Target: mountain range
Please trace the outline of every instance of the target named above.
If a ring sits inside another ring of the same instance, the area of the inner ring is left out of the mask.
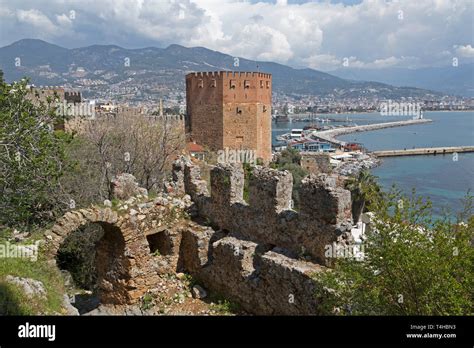
[[[439,91],[446,94],[463,96],[468,97],[474,97],[474,63],[467,63],[459,62],[458,65],[442,67],[434,67],[414,69],[404,68],[365,69],[341,68],[330,72],[331,74],[345,79],[362,80],[368,80],[398,86],[408,86]]]
[[[291,96],[306,95],[340,98],[352,98],[371,97],[396,99],[402,97],[437,97],[447,93],[457,93],[458,89],[442,89],[432,90],[433,82],[429,83],[430,76],[436,72],[426,72],[425,84],[421,84],[415,81],[406,80],[409,87],[395,86],[380,81],[360,81],[352,75],[345,76],[339,71],[331,74],[308,68],[298,69],[272,62],[263,62],[239,58],[201,47],[188,48],[174,44],[164,48],[149,47],[138,49],[128,49],[113,45],[96,45],[79,48],[69,49],[35,39],[24,39],[0,48],[0,69],[4,71],[5,80],[9,82],[26,77],[30,78],[30,82],[37,85],[69,85],[73,87],[87,86],[93,89],[106,89],[112,86],[127,86],[133,91],[140,91],[140,95],[160,94],[164,91],[184,91],[184,75],[192,71],[210,71],[227,70],[267,72],[273,74],[273,91]],[[375,74],[364,75],[359,71],[359,76],[367,76],[371,80],[377,80]],[[393,80],[393,85],[401,82]],[[453,74],[453,84],[456,78]]]

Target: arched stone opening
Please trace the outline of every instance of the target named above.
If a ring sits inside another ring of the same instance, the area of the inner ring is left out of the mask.
[[[69,272],[72,277],[75,287],[95,292],[97,289],[97,283],[98,277],[96,257],[96,247],[98,242],[104,235],[104,231],[101,225],[96,223],[86,223],[68,234],[61,243],[55,257],[57,266],[62,270]]]
[[[47,238],[50,242],[49,253],[60,268],[66,268],[69,260],[69,267],[74,260],[73,253],[69,252],[70,260],[64,259],[68,247],[71,248],[70,239],[77,240],[76,247],[80,250],[79,255],[85,255],[89,257],[79,257],[78,263],[87,259],[89,264],[75,265],[76,268],[85,267],[81,285],[86,284],[102,304],[121,304],[130,303],[130,292],[136,289],[131,284],[131,274],[132,269],[131,258],[127,256],[129,252],[129,247],[126,236],[130,231],[124,232],[119,221],[117,213],[108,208],[103,209],[94,207],[89,209],[70,212],[61,217],[53,228],[46,232]],[[87,276],[87,272],[92,273]]]
[[[71,273],[77,287],[91,291],[93,295],[76,295],[76,305],[91,310],[100,303],[107,304],[123,304],[129,302],[128,290],[130,290],[128,283],[130,279],[130,261],[125,255],[126,243],[119,227],[107,222],[87,222],[69,233],[60,244],[56,254],[56,261],[59,268],[67,270]]]

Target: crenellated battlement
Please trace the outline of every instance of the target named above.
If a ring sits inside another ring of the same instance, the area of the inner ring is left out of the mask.
[[[81,96],[81,92],[75,91],[65,91],[65,95],[68,96],[74,97],[75,96]]]
[[[271,79],[271,74],[260,72],[253,72],[231,71],[214,71],[210,72],[192,72],[186,75],[186,79],[191,78],[225,78],[242,78],[240,77],[252,78]]]
[[[183,180],[184,184],[178,182],[174,184],[184,187],[185,192],[191,196],[201,216],[209,219],[219,228],[259,244],[268,244],[284,248],[295,254],[299,254],[303,251],[318,262],[326,263],[323,246],[334,243],[344,243],[350,238],[351,218],[351,199],[350,192],[342,187],[336,175],[311,175],[304,179],[299,192],[301,203],[300,211],[292,210],[293,179],[290,172],[277,170],[259,166],[255,166],[249,180],[248,203],[243,199],[244,181],[244,173],[240,164],[220,164],[211,169],[211,193],[209,194],[196,166],[181,158],[174,167],[174,179]]]
[[[291,173],[287,171],[280,171],[257,166],[255,168],[249,181],[249,204],[255,209],[260,210],[263,212],[274,212],[278,213],[292,208],[292,198],[293,178]]]
[[[75,91],[65,91],[64,96],[64,97],[67,102],[74,103],[79,103],[82,101],[82,97],[81,92]]]
[[[192,89],[203,90],[213,89],[222,90],[248,90],[253,89],[261,91],[271,90],[272,75],[267,73],[257,72],[224,71],[215,71],[213,72],[193,72],[186,75],[186,82],[188,90]]]
[[[41,86],[35,86],[31,88],[34,90],[49,90],[53,91],[54,90],[59,91],[63,91],[64,93],[64,87],[60,86],[45,86],[39,85]]]

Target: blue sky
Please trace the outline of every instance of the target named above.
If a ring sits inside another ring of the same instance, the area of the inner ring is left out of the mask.
[[[298,0],[258,1],[222,0],[0,0],[0,47],[23,38],[37,38],[69,48],[98,44],[114,44],[128,48],[135,48],[151,46],[164,47],[174,43],[186,46],[202,46],[239,57],[277,62],[298,67],[309,67],[328,71],[341,67],[344,63],[355,68],[370,68],[405,67],[412,68],[450,65],[455,57],[462,63],[474,61],[473,26],[474,0],[378,0],[302,1]]]

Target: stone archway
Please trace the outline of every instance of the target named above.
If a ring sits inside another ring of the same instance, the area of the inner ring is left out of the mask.
[[[130,292],[135,290],[131,278],[133,271],[133,264],[127,255],[129,247],[128,243],[131,235],[137,235],[138,233],[123,223],[116,212],[109,208],[104,208],[92,207],[94,208],[84,209],[69,212],[59,219],[51,229],[46,232],[46,236],[49,246],[48,251],[50,259],[55,260],[59,250],[62,244],[69,235],[83,226],[90,224],[97,224],[101,226],[104,232],[103,236],[96,245],[96,259],[98,282],[99,297],[102,303],[124,304],[133,302],[130,296]]]

